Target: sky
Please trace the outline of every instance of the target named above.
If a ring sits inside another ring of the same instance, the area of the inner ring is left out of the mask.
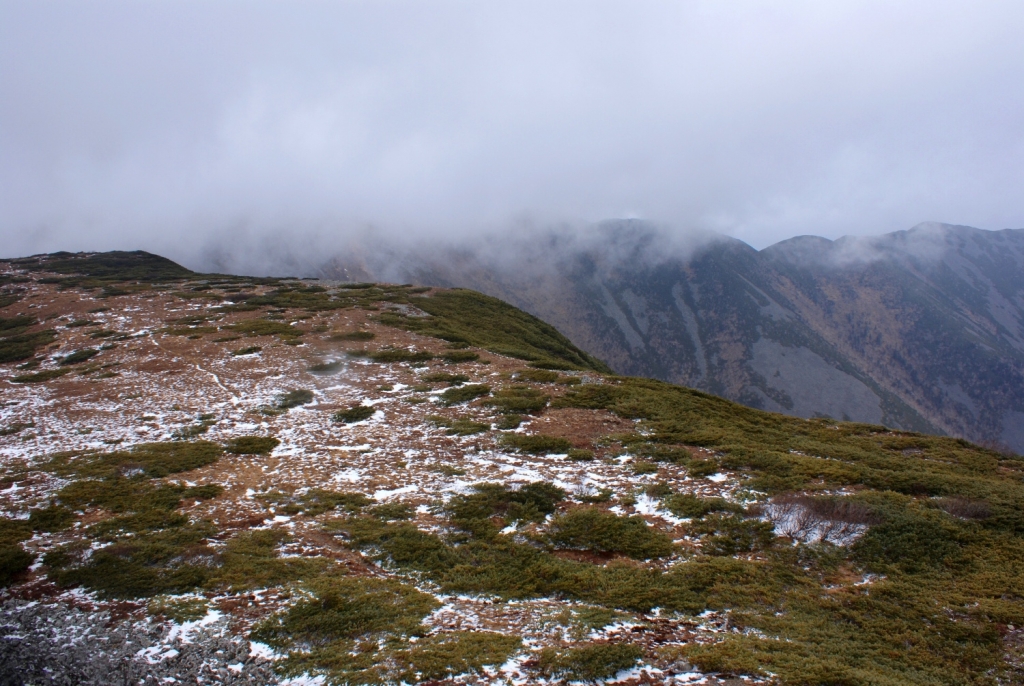
[[[644,218],[675,232],[716,231],[761,248],[793,235],[875,235],[934,220],[996,230],[1024,225],[1024,2],[871,1],[847,2],[463,1],[154,0],[108,1],[0,0],[0,252],[4,257],[55,250],[147,249],[187,261],[203,251],[292,239],[316,256],[330,251],[333,238],[370,232],[405,239],[458,239],[520,231],[523,226],[585,225],[611,218]]]

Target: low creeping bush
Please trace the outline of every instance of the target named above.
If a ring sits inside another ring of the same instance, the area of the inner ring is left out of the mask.
[[[226,452],[239,455],[268,455],[280,444],[280,440],[275,437],[269,436],[241,436],[229,440],[226,446]]]
[[[498,438],[501,446],[532,454],[565,453],[572,448],[572,444],[568,439],[545,435],[532,435],[512,433],[504,433]]]
[[[372,406],[359,404],[346,409],[335,412],[332,416],[333,421],[341,423],[354,423],[368,419],[376,413],[376,409]]]
[[[340,492],[321,489],[311,489],[300,495],[292,495],[276,492],[258,495],[257,499],[274,506],[283,513],[291,515],[302,514],[306,516],[313,517],[339,509],[350,514],[357,513],[363,508],[370,504],[371,500],[363,494],[348,492]]]
[[[429,383],[445,383],[451,386],[458,386],[469,381],[471,377],[461,374],[452,374],[440,372],[423,375],[424,376],[420,377],[422,381]]]
[[[683,518],[699,518],[711,513],[718,512],[740,513],[743,509],[740,505],[728,501],[722,498],[704,498],[689,494],[673,494],[668,496],[663,500],[664,505],[673,515]]]
[[[275,403],[277,408],[285,410],[311,403],[314,399],[314,395],[313,391],[306,389],[295,389],[282,394],[279,394]]]
[[[446,428],[446,435],[454,435],[467,436],[485,432],[490,430],[490,424],[475,422],[465,419],[460,419],[450,420],[443,417],[433,415],[426,417],[428,421],[438,426]]]
[[[664,557],[673,553],[672,539],[662,532],[650,527],[643,518],[638,516],[624,517],[593,507],[578,507],[563,513],[556,514],[547,526],[547,538],[556,548],[586,550],[602,553],[620,553],[635,559],[646,559]]]
[[[263,350],[261,346],[248,346],[232,351],[231,354],[233,356],[245,356],[259,353]]]
[[[479,397],[487,395],[491,390],[489,386],[484,384],[468,384],[450,388],[443,392],[440,396],[442,404],[448,406],[471,401]]]
[[[556,504],[564,499],[566,494],[562,489],[543,482],[534,482],[512,490],[506,485],[491,483],[474,485],[474,493],[456,496],[450,500],[446,507],[446,513],[453,524],[482,538],[493,538],[499,529],[510,524],[523,521],[541,521],[555,510]],[[497,527],[494,519],[500,519],[503,526]]]
[[[553,648],[547,648],[541,651],[538,661],[541,673],[550,678],[562,679],[568,682],[580,681],[592,682],[613,677],[618,673],[634,666],[642,658],[642,651],[638,646],[631,644],[593,643],[588,645],[561,650]]]
[[[376,337],[373,332],[362,330],[356,330],[358,331],[342,332],[336,332],[331,334],[329,338],[332,340],[357,341],[367,341],[372,340]]]
[[[453,364],[476,361],[480,359],[479,354],[468,350],[449,350],[441,354],[440,357],[443,361],[449,364]]]
[[[537,390],[527,386],[515,386],[510,388],[501,390],[495,393],[493,397],[488,399],[485,404],[494,407],[499,413],[510,414],[534,414],[539,412],[547,406],[549,397]]]

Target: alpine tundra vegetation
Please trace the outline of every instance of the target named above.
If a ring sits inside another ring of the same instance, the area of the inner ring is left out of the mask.
[[[835,685],[1013,684],[1024,680],[1024,459],[956,439],[822,417],[802,418],[766,412],[663,381],[618,376],[544,322],[492,297],[467,290],[194,273],[161,257],[139,252],[42,255],[0,262],[0,361],[4,377],[0,424],[1,683],[393,683],[508,684],[572,682]]]

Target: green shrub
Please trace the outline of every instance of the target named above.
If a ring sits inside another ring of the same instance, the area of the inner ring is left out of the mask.
[[[187,327],[171,327],[160,330],[160,333],[175,336],[186,336],[192,338],[197,338],[210,333],[215,333],[218,331],[217,327],[209,326],[189,326]]]
[[[322,489],[312,489],[300,495],[291,495],[275,492],[260,495],[256,497],[269,504],[275,505],[278,509],[286,514],[302,514],[313,517],[341,508],[342,510],[351,514],[356,513],[371,502],[364,494],[332,491]]]
[[[98,350],[90,348],[85,348],[74,352],[60,359],[59,364],[61,366],[65,366],[79,364],[87,361],[93,357],[99,354]]]
[[[475,361],[479,360],[480,358],[479,354],[471,351],[463,350],[449,350],[441,354],[440,357],[444,362],[451,364]]]
[[[228,453],[240,455],[268,455],[280,444],[280,440],[275,437],[269,436],[243,436],[230,439],[225,447]]]
[[[89,453],[81,456],[67,455],[56,456],[46,467],[62,475],[73,474],[97,478],[114,478],[126,476],[141,475],[151,478],[158,478],[174,473],[192,470],[215,462],[223,454],[223,446],[207,441],[173,441],[169,442],[138,444],[129,450],[110,453]]]
[[[57,336],[54,330],[42,330],[29,333],[29,329],[38,323],[34,318],[26,316],[16,316],[9,318],[0,317],[0,363],[6,363],[20,361],[33,357],[37,351],[53,342]]]
[[[718,497],[704,498],[689,494],[673,494],[664,499],[664,505],[673,515],[683,518],[699,518],[714,512],[723,512],[740,513],[743,508],[739,505]]]
[[[281,613],[257,626],[252,633],[253,638],[286,651],[294,646],[325,646],[340,640],[352,640],[367,636],[412,636],[427,633],[422,620],[440,605],[433,597],[395,580],[369,577],[341,577],[318,580],[310,584],[315,597],[297,603]]]
[[[434,355],[425,351],[416,351],[405,349],[386,349],[368,353],[367,355],[372,361],[380,363],[391,363],[408,362],[412,363],[429,361],[434,358]]]
[[[551,360],[536,360],[527,363],[532,367],[542,370],[550,370],[573,371],[578,369],[578,366],[570,363]]]
[[[62,587],[84,585],[107,597],[122,598],[145,597],[166,593],[176,594],[191,591],[206,582],[210,575],[210,562],[217,559],[216,553],[203,544],[203,539],[212,532],[206,528],[183,526],[136,536],[94,551],[88,556],[88,545],[72,544],[58,548],[46,554],[43,562],[51,569],[50,576]]]
[[[689,534],[701,537],[701,548],[706,554],[720,556],[764,550],[770,547],[775,539],[773,523],[753,519],[746,519],[740,516],[725,516],[718,514],[709,514],[689,525]]]
[[[354,423],[368,419],[376,413],[376,409],[372,406],[359,404],[346,409],[335,412],[332,417],[335,422],[348,423]]]
[[[640,461],[633,464],[633,473],[636,475],[643,475],[656,473],[659,471],[659,467],[655,464],[644,461]]]
[[[189,596],[184,597],[164,596],[158,596],[148,603],[147,608],[148,614],[165,617],[180,624],[201,619],[208,614],[209,604],[203,597]]]
[[[0,588],[10,586],[19,575],[30,567],[34,560],[33,556],[27,552],[19,544],[0,544]]]
[[[570,447],[567,454],[569,459],[575,462],[594,462],[594,451],[588,451],[588,449],[580,447]]]
[[[25,429],[35,427],[34,423],[16,422],[0,430],[0,437],[12,435],[19,433]]]
[[[182,499],[208,500],[217,497],[223,493],[224,489],[222,486],[215,484],[205,484],[200,486],[188,487],[182,494]]]
[[[397,677],[404,683],[420,683],[430,680],[445,679],[463,674],[480,672],[487,665],[503,665],[521,646],[522,640],[517,636],[481,631],[456,631],[432,635],[418,641],[410,648],[395,655],[396,662],[410,665]]]
[[[543,435],[532,435],[512,433],[505,433],[500,435],[499,440],[501,446],[532,454],[565,453],[572,447],[572,443],[567,439],[559,437]]]
[[[414,514],[413,508],[407,504],[401,503],[386,503],[367,509],[369,515],[385,521],[406,520],[411,519]]]
[[[308,370],[310,372],[316,374],[332,374],[340,370],[345,364],[341,361],[334,361],[330,362],[324,362],[312,365]]]
[[[179,594],[201,589],[238,591],[277,585],[303,578],[313,578],[325,572],[331,563],[319,558],[279,558],[275,548],[286,536],[279,531],[267,530],[244,532],[229,540],[221,553],[212,548],[203,541],[216,532],[207,524],[192,525],[185,523],[116,540],[113,544],[90,552],[85,542],[74,543],[51,551],[44,558],[54,580],[62,587],[82,585],[97,591],[104,598],[136,598],[167,594]]]
[[[915,507],[909,507],[904,510],[886,513],[883,522],[872,527],[853,546],[855,558],[873,570],[885,572],[895,567],[911,572],[919,572],[938,566],[959,556],[965,536],[958,526],[946,516],[938,512]]]
[[[232,351],[230,355],[237,356],[244,356],[258,353],[262,351],[262,347],[258,346],[248,346]]]
[[[221,328],[252,337],[278,335],[282,340],[293,339],[303,336],[304,332],[286,323],[264,319],[253,319],[241,321]]]
[[[503,484],[488,483],[474,485],[474,493],[454,496],[444,509],[454,525],[484,538],[489,538],[498,531],[492,519],[500,518],[505,525],[522,521],[541,521],[556,510],[556,504],[564,499],[566,494],[562,489],[543,482],[534,482],[514,490]]]
[[[43,508],[35,508],[30,510],[29,525],[33,531],[56,532],[67,528],[75,520],[75,516],[68,508],[58,505],[50,505]]]
[[[427,420],[434,425],[446,428],[446,435],[471,435],[484,432],[490,430],[490,424],[474,422],[466,419],[458,419],[452,420],[440,416],[432,415],[427,417]]]
[[[40,383],[64,376],[73,370],[67,369],[59,369],[54,369],[46,370],[32,374],[19,375],[12,378],[11,381],[15,383]]]
[[[519,380],[541,383],[553,383],[559,380],[559,374],[553,371],[538,369],[524,369],[514,373],[515,378]]]
[[[468,384],[447,389],[440,395],[441,403],[447,406],[471,401],[477,398],[488,394],[491,390],[489,386],[484,384]]]
[[[237,592],[251,589],[272,587],[300,580],[311,580],[336,571],[334,563],[324,558],[287,557],[282,559],[277,552],[277,547],[291,538],[280,530],[255,530],[240,533],[229,539],[220,558],[221,564],[213,569],[202,587],[207,589]]]
[[[178,507],[182,498],[197,499],[207,499],[218,496],[223,490],[219,485],[206,485],[187,488],[179,485],[157,484],[141,479],[116,476],[100,480],[84,479],[73,482],[63,487],[57,494],[59,501],[68,508],[81,509],[87,506],[96,506],[113,513],[137,513],[139,517],[117,518],[103,522],[98,526],[112,531],[122,529],[132,530],[165,528],[187,520],[178,516],[170,517],[167,513]],[[71,521],[68,513],[54,512],[45,514],[39,523],[41,528],[46,525],[61,526]]]
[[[541,651],[538,661],[538,668],[546,677],[572,681],[594,682],[612,677],[622,671],[632,668],[642,658],[642,651],[637,645],[629,644],[595,643],[563,650],[548,648]]]
[[[662,499],[672,495],[672,488],[666,481],[661,481],[656,483],[647,485],[644,489],[644,493],[651,498]]]
[[[695,459],[690,461],[687,470],[690,475],[694,477],[707,477],[719,472],[720,468],[718,464],[712,460],[705,460]]]
[[[576,495],[576,499],[581,502],[594,504],[607,502],[611,500],[613,493],[612,489],[602,488],[594,492],[590,492]]]
[[[342,332],[337,332],[330,335],[330,340],[362,341],[366,341],[374,339],[376,335],[372,332],[363,330],[356,330],[358,331]]]
[[[523,420],[523,416],[518,414],[505,414],[499,418],[495,425],[498,430],[513,430],[519,427]]]
[[[537,390],[526,386],[515,386],[511,388],[501,390],[495,393],[493,397],[488,399],[485,404],[494,407],[498,412],[506,414],[530,414],[539,412],[547,406],[549,397]]]
[[[276,407],[284,410],[307,404],[312,402],[314,398],[313,391],[306,389],[295,389],[282,394],[278,395],[276,402]]]
[[[579,507],[554,516],[547,528],[547,538],[557,548],[588,550],[601,553],[620,553],[636,559],[648,559],[671,555],[673,551],[672,539],[665,534],[649,526],[643,518],[638,516],[624,517],[593,507]]]
[[[457,386],[470,381],[470,377],[462,374],[452,374],[440,372],[423,375],[421,378],[422,381],[430,383],[445,383],[451,386]]]

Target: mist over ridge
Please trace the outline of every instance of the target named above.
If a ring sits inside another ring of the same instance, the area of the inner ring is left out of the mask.
[[[54,11],[45,3],[4,0],[0,39],[0,233],[6,255],[138,247],[187,260],[211,240],[252,251],[377,230],[415,240],[505,233],[521,225],[589,225],[609,217],[638,217],[672,226],[727,234],[761,248],[796,234],[851,235],[899,230],[928,217],[990,229],[1024,225],[1020,204],[1024,65],[1024,12],[1019,3],[781,3],[540,3],[276,2],[226,3],[106,1]]]

